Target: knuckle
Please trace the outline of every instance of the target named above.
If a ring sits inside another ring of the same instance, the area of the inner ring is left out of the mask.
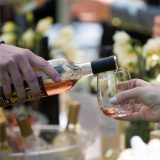
[[[32,51],[28,49],[24,49],[24,51],[23,51],[27,57],[32,57],[34,55]]]
[[[24,68],[23,73],[25,77],[28,77],[33,75],[34,74],[35,74],[32,68],[30,67],[32,66],[26,66],[26,68]]]
[[[32,52],[28,49],[23,49],[23,53],[28,54],[30,54]]]
[[[19,60],[25,58],[26,58],[27,55],[25,53],[21,52],[17,54],[16,53],[15,58]]]
[[[29,82],[36,82],[37,79],[35,75],[34,74],[30,74],[27,78],[26,80]]]
[[[49,65],[49,64],[46,60],[41,57],[40,56],[38,60],[40,63],[40,65],[45,67]]]
[[[14,64],[15,62],[14,58],[12,57],[8,57],[6,61],[5,59],[4,61],[0,63],[0,70],[1,72],[7,69],[7,67]]]
[[[134,78],[130,81],[134,81],[132,82],[139,80],[136,78]]]
[[[7,67],[9,65],[13,65],[15,62],[14,58],[9,58],[7,62],[6,63]]]
[[[139,94],[137,95],[141,94],[141,87],[136,87],[135,90],[135,94]]]
[[[16,54],[16,58],[19,59],[23,58],[27,58],[30,53],[31,55],[31,51],[28,49],[21,49],[19,53]]]

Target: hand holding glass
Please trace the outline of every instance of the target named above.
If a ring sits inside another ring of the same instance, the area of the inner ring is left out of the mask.
[[[123,88],[122,86],[120,91],[117,87],[117,85],[120,81],[121,82],[132,79],[130,77],[130,75],[126,68],[121,68],[113,71],[109,71],[99,74],[98,75],[98,100],[99,106],[103,113],[107,116],[114,117],[114,116],[118,117],[122,117],[127,115],[131,113],[132,113],[133,108],[134,107],[129,104],[123,104],[115,105],[111,103],[110,99],[113,97],[122,90],[123,90]]]

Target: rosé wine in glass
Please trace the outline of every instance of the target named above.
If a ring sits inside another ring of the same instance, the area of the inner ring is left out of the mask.
[[[122,117],[132,113],[133,109],[133,106],[129,104],[125,104],[113,105],[110,101],[110,99],[116,95],[118,93],[122,91],[117,88],[117,84],[120,82],[126,81],[131,79],[130,76],[129,72],[124,68],[120,68],[118,69],[113,71],[109,71],[98,74],[97,85],[98,90],[97,94],[98,98],[98,103],[101,110],[106,116],[112,117],[116,116],[117,117]],[[123,91],[123,86],[122,89]]]

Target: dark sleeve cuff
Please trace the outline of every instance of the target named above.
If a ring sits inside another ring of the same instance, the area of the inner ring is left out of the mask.
[[[5,42],[4,41],[0,41],[0,44],[5,44]]]

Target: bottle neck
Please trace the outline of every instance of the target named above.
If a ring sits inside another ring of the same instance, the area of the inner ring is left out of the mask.
[[[6,122],[6,118],[4,113],[3,108],[0,107],[0,123],[5,123]]]
[[[116,56],[111,56],[109,57],[103,58],[89,62],[78,64],[77,65],[79,69],[79,75],[82,76],[92,74],[96,74],[107,71],[114,70],[118,68],[118,64]]]
[[[77,65],[79,69],[79,74],[78,72],[79,76],[83,76],[93,74],[92,67],[91,66],[91,62],[87,62],[78,64]]]
[[[21,114],[17,116],[17,120],[21,133],[23,137],[23,138],[32,137],[33,134],[34,136],[33,131],[28,121],[27,122],[27,117],[25,115]]]
[[[71,101],[69,105],[68,120],[68,122],[66,127],[66,131],[69,131],[75,133],[78,126],[77,121],[78,121],[78,117],[80,108],[80,103],[77,101]]]
[[[1,123],[0,126],[0,144],[3,144],[7,142],[7,138],[6,129],[6,124],[5,123]]]
[[[97,74],[103,72],[114,70],[118,69],[118,61],[116,56],[111,56],[103,58],[96,60],[95,60],[91,62],[91,66],[93,71],[93,74]]]
[[[80,124],[76,123],[77,124],[70,124],[72,123],[68,124],[65,130],[68,132],[72,133],[76,133],[78,128],[80,128]]]

